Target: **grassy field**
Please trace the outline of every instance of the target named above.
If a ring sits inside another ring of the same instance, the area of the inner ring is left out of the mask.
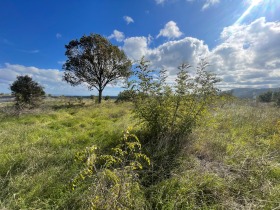
[[[141,188],[145,195],[146,209],[280,209],[280,110],[270,105],[259,104],[243,101],[234,100],[220,103],[212,110],[210,114],[204,117],[189,137],[188,141],[180,153],[178,160],[178,167],[172,171],[171,176],[155,185]],[[76,153],[93,144],[97,145],[104,151],[115,145],[125,129],[129,126],[137,126],[137,122],[132,115],[132,105],[128,103],[116,104],[112,101],[105,101],[100,105],[94,103],[90,100],[84,100],[83,103],[64,99],[47,100],[41,108],[18,115],[12,115],[6,105],[1,105],[0,124],[0,209],[87,209],[89,201],[85,199],[87,192],[87,186],[83,185],[72,192],[70,185],[71,181],[81,168],[80,163],[74,161]]]
[[[62,102],[50,102],[41,109],[18,116],[8,116],[3,113],[1,117],[0,130],[0,207],[11,209],[43,209],[70,208],[75,209],[79,204],[70,189],[70,181],[77,172],[78,168],[74,161],[74,157],[77,152],[82,150],[87,146],[95,144],[105,147],[111,144],[120,137],[121,133],[130,123],[130,104],[117,105],[112,102],[106,102],[101,106],[93,104],[89,102],[83,106],[73,104],[69,106],[68,102],[60,101]]]

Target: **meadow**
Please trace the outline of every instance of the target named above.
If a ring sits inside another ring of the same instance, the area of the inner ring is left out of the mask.
[[[199,121],[190,134],[176,157],[176,165],[167,177],[149,185],[142,183],[140,174],[140,185],[138,194],[133,194],[133,199],[139,201],[142,206],[126,207],[114,209],[280,209],[280,112],[278,108],[270,104],[265,104],[232,98],[219,100]],[[89,99],[79,100],[60,98],[46,99],[40,108],[17,115],[12,112],[9,103],[1,104],[0,129],[0,209],[93,209],[89,188],[90,180],[81,183],[74,191],[71,186],[71,182],[84,166],[74,158],[87,147],[97,145],[101,153],[105,153],[117,145],[125,130],[130,126],[133,133],[139,134],[141,125],[133,113],[133,104],[128,102],[116,103],[112,100],[106,100],[100,105]]]

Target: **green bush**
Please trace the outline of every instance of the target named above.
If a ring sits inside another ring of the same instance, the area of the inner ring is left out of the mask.
[[[267,91],[269,92],[266,92],[262,94],[259,95],[258,98],[259,101],[262,102],[268,103],[272,101],[273,92],[271,91]]]
[[[42,98],[45,94],[45,93],[42,86],[41,86],[36,82],[32,80],[32,78],[27,75],[24,76],[17,76],[17,80],[13,82],[10,88],[12,92],[12,95],[16,96],[15,97],[16,103],[16,107],[20,109],[26,107],[33,108],[38,106]]]
[[[134,81],[133,86],[136,93],[134,103],[135,107],[134,112],[136,116],[140,119],[143,124],[142,133],[139,137],[143,135],[141,139],[149,155],[154,163],[154,169],[148,177],[153,177],[156,172],[157,176],[168,176],[169,170],[173,165],[176,156],[179,152],[193,128],[197,123],[198,119],[203,116],[211,104],[215,101],[218,90],[214,85],[219,81],[214,75],[206,71],[208,65],[205,61],[201,61],[198,66],[195,77],[191,77],[187,70],[191,67],[187,64],[183,64],[178,67],[179,71],[174,87],[166,83],[166,77],[165,70],[160,71],[156,80],[153,76],[156,72],[150,69],[148,62],[142,59],[136,71],[137,80]]]
[[[138,173],[143,168],[142,164],[144,163],[148,165],[151,164],[149,158],[141,152],[141,145],[137,137],[127,130],[119,145],[112,149],[112,154],[98,154],[96,145],[88,148],[83,152],[77,154],[76,159],[84,163],[84,167],[77,176],[73,179],[72,184],[73,191],[83,180],[87,181],[89,194],[88,200],[92,209],[144,209],[145,205],[145,199],[144,194],[139,183]]]
[[[280,107],[280,91],[274,91],[276,92],[269,91],[265,93],[264,93],[260,95],[259,94],[258,100],[261,102],[269,103],[270,102],[274,102],[277,107]]]
[[[110,96],[105,96],[104,99],[106,101],[110,99]]]
[[[127,102],[131,101],[130,102],[134,100],[132,99],[134,99],[136,95],[135,91],[130,89],[131,90],[125,90],[119,93],[117,97],[116,103],[121,102]]]

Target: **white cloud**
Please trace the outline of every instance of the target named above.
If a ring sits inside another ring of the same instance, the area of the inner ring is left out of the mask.
[[[30,66],[24,66],[22,65],[5,63],[4,66],[0,67],[0,92],[7,93],[11,93],[9,86],[15,81],[17,76],[22,75],[27,75],[32,76],[33,80],[37,82],[44,87],[44,89],[47,94],[62,95],[92,95],[92,94],[96,95],[99,93],[94,89],[93,91],[89,91],[86,85],[80,85],[74,87],[64,81],[62,81],[63,71],[59,71],[58,69],[41,69],[36,67]],[[117,84],[115,85],[108,84],[104,91],[103,90],[104,95],[117,95],[120,88],[123,84],[122,81],[117,81]]]
[[[212,51],[209,60],[213,64],[212,69],[224,78],[224,85],[231,87],[279,87],[280,75],[280,28],[280,23],[276,22],[266,22],[265,18],[260,18],[249,24],[245,25],[235,25],[224,28],[221,34],[222,43],[215,47]]]
[[[15,81],[17,76],[22,75],[28,75],[32,77],[34,81],[35,81],[42,85],[47,94],[57,94],[72,95],[79,94],[83,95],[89,93],[86,87],[81,86],[73,87],[66,83],[62,79],[63,72],[56,69],[42,69],[34,67],[29,67],[21,65],[5,63],[4,67],[0,68],[0,82],[1,80],[0,92],[4,92],[9,93],[9,85]]]
[[[122,48],[131,59],[138,60],[143,56],[150,60],[153,68],[158,68],[165,67],[169,73],[168,82],[174,81],[175,75],[177,72],[177,66],[186,61],[195,67],[199,59],[206,57],[211,65],[209,69],[218,75],[217,76],[223,79],[219,87],[225,89],[241,87],[279,87],[280,75],[280,22],[267,22],[264,18],[260,18],[249,24],[234,25],[224,28],[220,36],[220,42],[214,49],[210,50],[206,44],[201,40],[191,37],[187,37],[172,41],[170,40],[158,46],[154,47],[150,45],[152,38],[151,36],[144,37],[144,36],[125,38]],[[28,74],[41,84],[46,87],[46,92],[53,94],[73,94],[77,95],[90,94],[97,94],[87,91],[86,87],[81,86],[73,87],[61,80],[63,72],[56,69],[42,69],[11,64],[6,63],[3,67],[0,67],[0,92],[9,92],[8,87],[15,80],[17,75],[23,75]],[[108,90],[116,90],[110,86]],[[103,93],[109,95],[111,94]]]
[[[161,45],[156,48],[149,51],[147,58],[151,60],[153,66],[161,68],[162,67],[166,68],[171,76],[177,73],[177,68],[180,64],[184,63],[188,63],[195,66],[200,59],[203,58],[209,54],[208,46],[204,44],[204,42],[195,38],[190,37],[186,37],[176,41],[169,41]]]
[[[206,1],[203,6],[202,9],[203,10],[205,10],[214,5],[219,3],[221,1],[219,0],[206,0]]]
[[[174,74],[177,73],[177,66],[186,61],[195,67],[200,58],[206,58],[211,65],[208,69],[224,80],[220,84],[220,88],[253,87],[279,87],[280,75],[280,22],[267,22],[263,17],[247,25],[234,25],[224,28],[221,34],[220,43],[214,49],[210,50],[206,44],[201,40],[191,37],[187,37],[174,41],[168,41],[152,49],[149,45],[148,37],[132,37],[125,40],[123,48],[129,57],[138,60],[144,55],[146,59],[151,61],[152,67],[157,68],[165,67],[168,71],[169,75],[169,81],[174,80]]]
[[[141,36],[143,37],[131,37],[124,40],[123,50],[124,50],[130,59],[135,60],[139,60],[140,58],[148,53],[148,38]]]
[[[171,21],[167,22],[164,28],[160,30],[160,32],[157,36],[157,38],[161,36],[169,38],[176,38],[180,37],[183,33],[180,30],[176,23],[177,22]]]
[[[124,33],[117,30],[114,30],[112,34],[107,38],[111,39],[114,38],[115,39],[119,42],[123,41],[125,37]]]
[[[56,38],[58,39],[62,38],[62,35],[60,33],[56,33]]]
[[[149,39],[145,37],[132,37],[125,40],[124,43],[123,49],[130,59],[135,61],[140,60],[142,56],[145,56],[145,59],[151,61],[152,66],[156,68],[164,67],[169,70],[169,74],[172,75],[177,72],[177,67],[183,62],[187,62],[194,65],[202,58],[203,58],[209,54],[208,46],[204,44],[204,42],[195,38],[190,37],[186,37],[180,40],[173,41],[169,41],[155,48],[149,48]]]
[[[65,86],[65,85],[62,81],[62,72],[56,69],[41,69],[34,67],[28,67],[21,65],[5,63],[4,67],[0,68],[0,73],[1,83],[5,84],[7,89],[8,89],[8,85],[15,81],[17,76],[20,75],[27,75],[32,76],[33,79],[38,82],[45,87],[47,92],[53,93],[58,92],[61,90],[61,86]]]
[[[134,20],[129,16],[125,16],[123,17],[127,24],[134,23]]]

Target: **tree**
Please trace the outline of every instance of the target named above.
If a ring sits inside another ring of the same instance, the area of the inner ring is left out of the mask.
[[[134,90],[128,89],[130,90],[125,90],[119,93],[117,97],[116,103],[123,102],[133,101],[134,97],[135,99],[136,93]]]
[[[273,93],[272,91],[267,91],[269,92],[266,92],[258,96],[259,101],[262,102],[268,103],[272,101]]]
[[[32,78],[27,75],[23,76],[17,76],[17,80],[13,82],[10,88],[12,92],[13,93],[11,94],[15,96],[16,104],[17,108],[22,108],[26,106],[30,106],[30,108],[36,107],[40,101],[41,99],[45,94],[43,87],[36,82],[32,80]]]
[[[66,50],[65,55],[69,58],[63,66],[64,71],[65,70],[63,78],[64,80],[74,86],[84,83],[88,84],[88,89],[91,90],[95,87],[99,92],[98,102],[101,103],[102,93],[105,87],[110,83],[117,80],[129,77],[131,73],[130,66],[131,68],[131,61],[126,57],[125,53],[116,46],[112,45],[108,40],[100,35],[96,34],[90,34],[92,35],[80,37],[80,40],[74,40],[70,41],[68,45],[65,46]]]

